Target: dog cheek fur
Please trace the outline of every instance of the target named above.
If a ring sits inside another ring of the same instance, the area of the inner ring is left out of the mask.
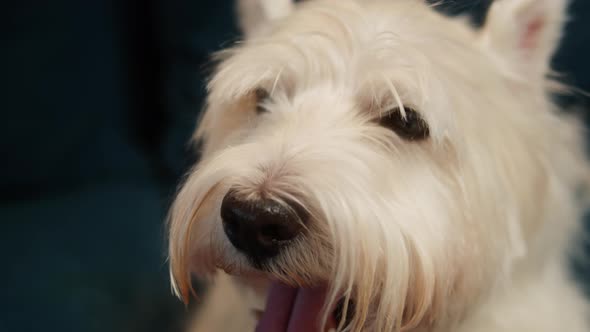
[[[438,161],[417,153],[401,153],[403,163],[382,156],[400,155],[400,151],[375,152],[373,156],[366,145],[348,154],[346,165],[332,165],[329,184],[325,173],[310,180],[310,191],[329,228],[330,238],[335,239],[336,264],[330,280],[334,282],[333,302],[344,292],[354,298],[356,311],[352,324],[354,330],[369,322],[377,330],[401,330],[432,325],[451,326],[467,314],[471,307],[512,282],[515,274],[541,274],[549,266],[562,262],[581,211],[576,205],[575,185],[585,181],[589,170],[578,149],[580,144],[576,128],[561,123],[555,141],[546,139],[543,130],[526,137],[506,137],[506,142],[495,137],[496,145],[481,145],[474,141],[461,148],[477,150],[463,155],[449,151],[427,154],[440,156]],[[338,151],[354,150],[354,143],[347,141]],[[374,167],[366,169],[352,158],[365,161]],[[546,150],[561,149],[554,154],[548,154]],[[568,148],[562,148],[566,140],[571,140]],[[516,172],[520,169],[529,169],[527,173]],[[540,145],[539,150],[530,148],[536,144]],[[553,220],[564,220],[556,225]],[[366,177],[373,172],[375,178]],[[497,188],[491,192],[484,188]]]
[[[356,311],[352,320],[353,330],[372,323],[377,330],[396,330],[431,323],[452,307],[449,303],[466,302],[458,300],[473,283],[469,279],[479,280],[484,273],[478,270],[482,264],[475,264],[477,252],[464,246],[476,240],[462,232],[465,207],[466,199],[455,179],[449,177],[447,162],[444,170],[418,147],[407,148],[391,145],[398,139],[386,135],[380,139],[381,129],[375,128],[373,132],[333,140],[331,145],[327,139],[321,140],[322,144],[306,152],[312,157],[306,160],[306,153],[300,153],[297,161],[289,164],[300,167],[291,171],[303,175],[291,184],[291,190],[307,193],[306,199],[312,210],[317,212],[324,228],[320,233],[330,240],[333,252],[310,246],[300,248],[316,255],[324,253],[334,256],[319,260],[333,262],[330,277],[332,292],[326,307],[333,305],[343,294],[354,299]],[[319,266],[293,264],[298,262],[285,262],[308,273],[317,270]],[[372,144],[359,136],[371,136],[384,144]]]

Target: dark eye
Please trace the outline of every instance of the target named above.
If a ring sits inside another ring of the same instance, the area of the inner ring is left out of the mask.
[[[404,139],[411,141],[418,141],[427,139],[429,136],[429,127],[425,120],[423,120],[419,113],[413,109],[408,107],[404,107],[406,116],[404,118],[400,109],[396,107],[382,116],[378,121],[380,125],[391,130]]]
[[[259,114],[264,113],[268,111],[264,106],[264,104],[270,97],[269,93],[265,90],[261,88],[257,89],[256,89],[254,93],[255,97],[256,107],[256,113]]]

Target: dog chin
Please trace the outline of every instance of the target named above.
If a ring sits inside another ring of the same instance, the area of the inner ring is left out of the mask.
[[[286,276],[274,274],[271,270],[276,269],[264,264],[244,264],[233,262],[217,261],[216,267],[231,276],[240,280],[242,284],[247,285],[255,291],[262,293],[265,299],[265,307],[261,310],[253,309],[258,317],[257,332],[277,332],[290,330],[301,331],[317,331],[322,330],[329,331],[336,327],[341,320],[345,323],[350,322],[350,314],[352,310],[354,301],[350,298],[346,306],[344,296],[331,304],[331,308],[325,308],[331,286],[330,281],[324,278],[312,278],[293,275]],[[343,315],[344,309],[349,314]]]
[[[239,276],[246,279],[249,284],[257,284],[264,283],[266,296],[264,309],[259,314],[256,332],[304,331],[317,331],[324,330],[328,331],[336,327],[337,323],[342,317],[343,298],[329,308],[325,308],[330,287],[328,282],[318,282],[313,286],[288,284],[271,275],[262,275],[248,274]]]

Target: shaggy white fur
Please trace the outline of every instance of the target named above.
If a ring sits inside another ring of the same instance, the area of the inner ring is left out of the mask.
[[[214,299],[232,284],[256,291],[224,305],[206,307],[195,328],[210,331],[237,331],[222,324],[226,313],[241,311],[240,331],[254,330],[255,320],[252,309],[263,310],[267,279],[302,287],[328,282],[327,309],[342,298],[355,304],[349,319],[339,322],[338,330],[362,331],[463,332],[590,332],[588,305],[568,274],[567,261],[586,203],[580,194],[590,179],[578,122],[559,113],[547,94],[560,86],[547,78],[550,73],[549,62],[559,40],[566,15],[566,0],[495,0],[482,30],[471,27],[465,19],[449,19],[418,0],[317,0],[295,5],[288,1],[243,0],[240,7],[247,40],[219,55],[220,65],[210,81],[207,109],[195,136],[204,140],[203,159],[186,178],[170,212],[170,264],[174,289],[183,299],[191,296],[190,275],[213,276],[218,269],[226,270],[210,294]],[[222,199],[231,187],[247,197],[269,196],[282,204],[286,199],[304,207],[311,216],[304,233],[260,269],[230,243],[223,230],[220,209]],[[425,139],[406,139],[395,127],[411,117],[410,111],[418,113],[429,132]],[[399,112],[399,122],[392,128],[381,124],[390,112]],[[258,99],[259,91],[266,91],[268,98]],[[324,310],[323,323],[329,319],[329,310]]]

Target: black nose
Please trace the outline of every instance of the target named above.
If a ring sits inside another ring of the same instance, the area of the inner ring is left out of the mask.
[[[287,245],[292,240],[302,231],[306,217],[303,209],[296,204],[288,203],[279,203],[270,199],[264,199],[246,200],[239,197],[234,191],[230,191],[224,197],[221,207],[221,214],[224,230],[228,238],[235,248],[257,261],[275,256],[283,246]]]

